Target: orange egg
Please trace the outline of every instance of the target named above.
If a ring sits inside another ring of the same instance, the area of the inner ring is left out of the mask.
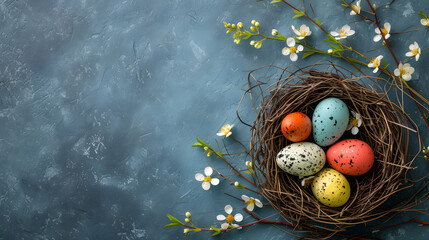
[[[312,125],[311,121],[309,117],[303,113],[299,112],[295,112],[287,115],[282,121],[281,126],[281,130],[284,136],[289,140],[293,142],[298,142],[303,141],[308,138],[311,133]]]
[[[356,139],[349,139],[340,141],[333,145],[329,148],[326,154],[327,160],[330,166],[336,170],[344,174],[349,175],[356,176],[364,174],[370,170],[374,163],[374,153],[371,147],[366,143],[360,140]]]

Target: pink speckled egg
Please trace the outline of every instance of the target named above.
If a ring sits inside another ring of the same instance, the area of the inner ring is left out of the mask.
[[[374,153],[371,147],[366,143],[360,140],[354,139],[347,139],[338,142],[329,148],[326,154],[327,160],[330,166],[336,170],[344,174],[349,175],[356,176],[364,174],[370,170],[374,163]]]

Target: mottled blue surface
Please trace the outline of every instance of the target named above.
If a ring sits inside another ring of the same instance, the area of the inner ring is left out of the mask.
[[[131,1],[102,0],[95,1],[72,1],[56,0],[24,1],[2,0],[0,6],[0,239],[184,239],[183,228],[161,229],[168,221],[165,215],[169,213],[183,220],[185,211],[190,211],[199,226],[219,225],[215,218],[229,202],[236,211],[242,207],[239,202],[222,193],[242,194],[224,182],[206,193],[194,178],[208,163],[226,174],[233,173],[219,160],[206,158],[202,152],[191,147],[197,136],[215,145],[215,134],[224,123],[234,123],[233,136],[248,145],[249,129],[237,121],[235,110],[246,86],[247,70],[269,64],[288,66],[291,60],[281,54],[282,43],[265,41],[261,49],[257,50],[244,41],[238,47],[226,33],[222,21],[250,23],[253,18],[261,22],[261,27],[268,35],[273,27],[290,37],[293,33],[289,25],[309,24],[313,33],[308,43],[321,43],[322,32],[303,19],[291,19],[292,11],[284,5],[270,5],[267,1],[261,2],[240,0],[220,1],[199,0]],[[415,29],[420,31],[392,36],[390,43],[402,60],[409,44],[416,40],[423,49],[429,47],[428,30],[420,24],[419,10],[429,12],[429,1],[396,1],[391,8],[379,10],[381,19],[392,22],[392,32]],[[326,28],[333,30],[348,22],[357,32],[350,41],[363,51],[374,49],[379,45],[372,42],[374,26],[366,22],[352,23],[356,19],[340,6],[340,1],[311,1],[315,12]],[[259,225],[222,235],[221,239],[284,239],[290,237],[275,227]],[[429,78],[427,74],[429,63],[429,52],[423,52],[419,62],[409,61],[417,68],[411,86],[428,99]],[[388,239],[427,239],[429,228],[413,224],[374,235]],[[413,103],[407,100],[407,110],[419,126],[426,143],[428,131]],[[400,213],[389,224],[402,222],[412,217],[429,221],[429,217],[412,213]],[[244,102],[240,111],[248,122],[253,122],[250,103]],[[325,58],[318,55],[296,63],[306,65]],[[416,159],[421,172],[429,168],[423,159]],[[208,233],[196,233],[191,239],[209,239]],[[259,75],[267,80],[278,76],[266,71]],[[234,157],[232,163],[242,166],[246,159]],[[386,60],[393,66],[393,60],[383,48]],[[266,210],[258,213],[267,216],[273,213]],[[251,222],[251,218],[245,215],[244,222]],[[379,52],[367,53],[375,58]],[[371,44],[361,44],[363,39]],[[299,7],[302,1],[294,1]],[[330,48],[324,43],[322,49]],[[232,150],[240,148],[234,144]]]

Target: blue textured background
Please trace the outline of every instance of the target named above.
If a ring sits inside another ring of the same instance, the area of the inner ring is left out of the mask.
[[[222,22],[242,22],[248,27],[251,19],[261,21],[261,30],[269,34],[274,27],[289,37],[293,35],[290,25],[300,26],[304,22],[311,27],[313,34],[308,40],[312,43],[321,43],[322,32],[303,19],[291,19],[292,11],[283,4],[271,5],[266,1],[262,2],[239,0],[222,1],[194,0],[137,1],[129,0],[70,1],[58,0],[22,1],[2,0],[0,6],[0,239],[183,239],[183,228],[161,229],[169,222],[165,215],[169,213],[183,220],[185,211],[190,211],[199,226],[219,225],[215,218],[227,203],[234,205],[236,211],[242,207],[239,202],[223,194],[227,192],[237,195],[242,194],[224,182],[207,192],[203,191],[200,183],[194,180],[195,173],[202,172],[207,163],[227,174],[232,172],[218,160],[206,158],[200,150],[191,148],[197,136],[214,145],[215,134],[224,123],[235,123],[234,136],[247,144],[250,130],[237,122],[235,110],[246,86],[247,70],[269,64],[284,66],[290,65],[289,57],[281,55],[282,43],[265,41],[261,49],[257,50],[244,41],[238,47],[226,33]],[[415,29],[420,31],[406,34],[393,35],[390,41],[399,58],[403,60],[409,44],[416,40],[422,48],[429,47],[428,30],[420,24],[419,10],[429,13],[429,1],[396,1],[391,8],[379,10],[381,18],[392,23],[392,32]],[[372,42],[374,26],[366,22],[350,23],[360,17],[351,17],[338,1],[312,1],[314,10],[327,29],[332,31],[348,22],[357,33],[349,39],[362,51],[374,49],[379,45]],[[285,233],[272,226],[257,226],[222,235],[221,239],[285,239]],[[424,51],[419,62],[409,61],[417,70],[410,85],[429,100],[428,53]],[[426,239],[429,229],[412,224],[374,235],[388,239]],[[427,130],[413,104],[408,101],[407,110],[416,121],[427,144]],[[412,213],[400,213],[389,224],[398,223],[413,217],[429,222],[429,217]],[[247,103],[240,109],[248,121],[252,122],[251,106]],[[367,54],[375,57],[381,52],[393,67],[393,60],[384,49]],[[317,55],[296,63],[306,65],[325,58]],[[197,233],[192,239],[209,239],[208,233]],[[424,160],[418,159],[419,169],[424,172],[428,167]],[[237,157],[232,159],[235,165],[243,166],[245,159]],[[278,77],[274,73],[264,72],[261,77],[268,79]],[[245,215],[245,223],[253,220]],[[300,7],[301,1],[291,1]],[[268,209],[261,214],[273,214]],[[377,6],[388,1],[377,1]]]

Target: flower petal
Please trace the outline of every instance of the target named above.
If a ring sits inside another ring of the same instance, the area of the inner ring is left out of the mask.
[[[290,53],[290,57],[291,61],[297,61],[298,57],[299,56],[295,53],[292,53],[291,55]]]
[[[262,208],[263,206],[262,202],[258,199],[255,199],[255,203],[257,207]]]
[[[231,214],[233,210],[232,206],[230,205],[226,205],[224,209],[227,214]]]
[[[217,215],[216,219],[219,221],[223,221],[227,218],[223,215]]]
[[[300,34],[300,32],[292,25],[291,27],[294,33],[299,36]]]
[[[413,67],[410,67],[408,71],[409,74],[413,74],[415,70]]]
[[[335,31],[331,31],[331,33],[330,34],[335,37],[335,36],[339,36],[339,33]]]
[[[407,52],[405,55],[408,57],[411,57],[415,55],[411,52]]]
[[[416,55],[416,61],[418,61],[420,56],[420,53]]]
[[[382,36],[380,35],[376,35],[373,39],[374,42],[377,42],[381,40]]]
[[[211,176],[213,172],[213,169],[210,167],[206,167],[204,170],[205,175],[207,176]]]
[[[215,134],[218,136],[224,136],[226,134],[219,132]]]
[[[426,26],[427,24],[427,20],[425,19],[421,19],[420,22],[422,25]]]
[[[211,184],[216,186],[217,185],[218,185],[220,181],[219,178],[212,178],[211,180]]]
[[[355,135],[359,132],[359,131],[358,127],[353,127],[351,131],[352,134]]]
[[[285,48],[282,49],[282,54],[286,56],[289,55],[290,51],[290,49],[285,47]]]
[[[353,128],[354,125],[352,124],[348,124],[348,127],[347,125],[346,131],[351,130],[349,129]]]
[[[230,225],[234,228],[241,229],[241,226],[240,228],[238,224],[232,224]]]
[[[411,74],[405,73],[407,74],[402,75],[402,78],[406,81],[412,80],[411,79]]]
[[[377,73],[379,69],[377,66],[373,71],[373,73]]]
[[[242,195],[241,198],[245,201],[251,200],[250,199],[248,196],[244,195]]]
[[[348,32],[347,36],[351,36],[355,34],[355,30],[352,30],[348,31]]]
[[[356,12],[353,10],[351,10],[350,15],[356,15]]]
[[[237,222],[241,222],[243,219],[243,215],[239,213],[237,213],[236,215],[235,213],[234,220]]]
[[[346,32],[350,31],[350,29],[351,29],[349,25],[345,24],[347,25],[345,25],[341,28]]]
[[[221,225],[221,229],[225,230],[226,229],[229,227],[229,223],[226,222]]]
[[[381,33],[378,27],[376,28],[375,29],[375,33],[377,34],[381,34]]]
[[[398,68],[397,67],[394,71],[394,75],[396,76],[400,76],[400,72]]]
[[[390,34],[386,34],[385,37],[385,39],[388,39],[390,36]]]
[[[387,31],[389,33],[391,29],[391,26],[389,22],[386,22],[384,25],[384,27]]]
[[[297,49],[299,52],[303,51],[304,47],[302,45],[298,45]]]
[[[204,175],[200,174],[202,173],[198,173],[195,175],[195,179],[198,181],[203,181],[204,179]]]
[[[295,39],[293,38],[287,38],[287,44],[290,48],[291,47],[295,46]]]
[[[227,132],[229,133],[225,136],[228,137],[233,133],[230,131],[231,132]]]
[[[203,182],[202,184],[202,188],[205,190],[209,190],[210,188],[210,183],[208,182]]]
[[[356,119],[358,120],[358,124],[357,127],[360,127],[362,124],[362,119],[360,118]]]
[[[254,205],[255,204],[251,203],[247,205],[247,209],[250,211],[253,211],[254,207]]]

